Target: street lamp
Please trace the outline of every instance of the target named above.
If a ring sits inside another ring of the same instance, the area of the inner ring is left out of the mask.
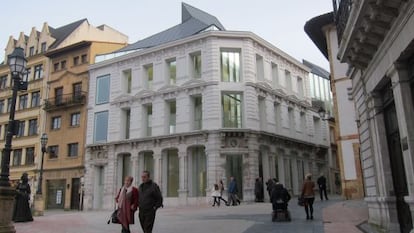
[[[19,90],[23,90],[27,89],[26,83],[22,81],[21,77],[26,67],[27,61],[25,58],[23,48],[17,47],[8,57],[8,62],[13,82],[11,103],[10,103],[10,112],[5,144],[2,153],[2,158],[0,178],[0,228],[2,232],[7,232],[14,233],[15,231],[11,221],[12,217],[12,213],[15,191],[10,185],[9,174],[10,176],[10,156],[12,149],[12,140],[18,126],[18,121],[14,121],[17,94]]]
[[[331,119],[328,117],[330,116],[327,116],[325,109],[322,107],[320,107],[318,111],[318,113],[320,117],[323,121]]]
[[[42,150],[41,164],[39,178],[38,188],[36,194],[42,195],[42,189],[43,171],[43,165],[44,155],[46,151],[46,146],[48,141],[48,137],[46,133],[43,133],[40,140],[41,140],[41,147],[42,145],[41,152]]]

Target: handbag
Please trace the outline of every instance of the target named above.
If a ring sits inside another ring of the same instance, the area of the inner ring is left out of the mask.
[[[118,214],[118,209],[115,209],[111,215],[107,223],[108,224],[112,223],[110,222],[117,224],[119,223]]]
[[[299,196],[298,199],[298,205],[300,206],[304,206],[305,204],[305,200],[303,196]]]

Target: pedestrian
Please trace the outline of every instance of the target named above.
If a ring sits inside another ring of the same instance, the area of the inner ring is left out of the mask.
[[[123,187],[119,190],[118,194],[115,199],[118,206],[118,210],[117,215],[119,222],[122,226],[122,233],[130,233],[130,229],[129,225],[134,223],[134,215],[138,207],[138,189],[132,185],[133,177],[127,175],[124,179],[124,183]]]
[[[16,188],[16,193],[14,207],[13,215],[12,220],[15,222],[24,222],[33,221],[33,219],[29,205],[30,196],[31,192],[30,186],[28,182],[28,175],[27,173],[23,173],[21,177],[21,183],[20,181]]]
[[[277,182],[273,182],[275,181],[272,179],[268,179],[267,183],[266,181],[266,185],[267,187],[266,188],[268,192],[269,196],[271,196],[272,191],[274,187]]]
[[[230,181],[228,191],[229,194],[228,203],[234,206],[237,205],[236,202],[239,204],[241,203],[237,195],[238,190],[237,188],[237,184],[235,179],[232,175],[230,178]]]
[[[142,182],[139,188],[139,217],[140,223],[144,233],[152,233],[152,231],[154,224],[157,209],[163,206],[163,198],[159,186],[154,182],[150,178],[150,171],[143,171],[141,176]]]
[[[224,201],[225,205],[229,206],[227,205],[229,205],[228,202],[229,201],[226,201],[223,197],[224,188],[224,184],[222,180],[220,178],[218,185],[220,193],[219,201],[220,203],[220,200]]]
[[[212,194],[211,194],[213,198],[213,206],[212,204],[213,208],[217,203],[218,208],[220,205],[220,192],[218,184],[214,184],[212,191]]]
[[[313,220],[313,205],[315,197],[315,195],[314,191],[315,183],[312,181],[311,174],[307,174],[304,182],[303,185],[301,194],[304,199],[304,204],[306,215],[306,219],[309,220],[309,219]]]
[[[327,196],[327,189],[326,182],[326,178],[325,178],[323,173],[322,172],[320,176],[317,180],[318,188],[319,186],[320,199],[323,200],[323,193],[324,195],[326,200],[329,200]]]
[[[259,178],[256,178],[255,185],[255,202],[263,202],[264,200],[263,182],[261,177],[257,177]]]

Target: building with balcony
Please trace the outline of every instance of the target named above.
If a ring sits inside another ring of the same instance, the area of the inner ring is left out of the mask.
[[[414,121],[410,118],[414,115],[413,96],[413,75],[414,21],[414,2],[401,0],[379,1],[370,1],[366,0],[358,1],[343,0],[334,2],[334,12],[318,18],[325,22],[329,29],[328,45],[335,45],[331,48],[333,61],[337,64],[341,64],[341,72],[349,77],[349,87],[346,91],[354,102],[356,111],[356,121],[359,132],[361,162],[365,187],[365,197],[369,210],[369,223],[377,226],[387,232],[410,232],[413,228],[414,204],[414,165]]]
[[[160,186],[168,206],[205,203],[209,201],[211,187],[222,178],[226,186],[230,176],[234,176],[238,183],[239,196],[248,202],[254,200],[254,182],[257,177],[276,178],[294,194],[299,194],[304,175],[309,172],[316,174],[326,171],[328,158],[327,122],[321,120],[316,109],[312,108],[308,81],[309,69],[298,61],[253,33],[237,31],[226,31],[217,18],[190,5],[182,3],[182,23],[117,51],[97,58],[98,62],[90,66],[90,83],[88,103],[88,122],[86,148],[85,209],[111,209],[114,205],[114,197],[121,186],[124,175],[139,177],[143,170],[149,170],[152,177]],[[140,179],[135,179],[135,185],[140,184]]]
[[[17,134],[13,141],[13,151],[11,157],[11,181],[18,181],[23,172],[28,172],[33,196],[37,190],[41,156],[40,135],[46,132],[49,136],[49,148],[46,153],[44,161],[43,192],[46,199],[45,208],[54,208],[79,209],[79,200],[80,180],[84,172],[84,136],[86,132],[86,115],[88,80],[88,65],[94,61],[95,54],[117,50],[126,45],[128,37],[105,25],[97,27],[91,26],[85,18],[58,28],[53,28],[44,23],[41,33],[33,28],[29,37],[21,33],[17,41],[11,37],[6,48],[6,56],[12,52],[15,47],[20,47],[24,48],[28,61],[27,70],[22,80],[28,81],[28,91],[19,93],[16,106],[16,119],[20,121]],[[8,117],[11,95],[11,78],[7,64],[7,59],[0,67],[0,75],[2,82],[0,93],[0,133],[1,140],[5,140],[5,133]],[[54,69],[59,61],[58,70]]]

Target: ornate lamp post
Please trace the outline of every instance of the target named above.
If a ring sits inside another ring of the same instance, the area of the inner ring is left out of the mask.
[[[41,137],[41,144],[42,148],[40,149],[42,150],[41,165],[40,169],[39,178],[38,188],[36,194],[41,195],[42,195],[42,189],[43,171],[43,165],[44,155],[46,151],[46,146],[48,141],[48,137],[46,133],[43,133]]]
[[[12,149],[12,140],[18,126],[18,121],[14,121],[17,94],[19,90],[23,90],[27,89],[27,85],[20,79],[25,70],[27,62],[24,55],[24,50],[18,46],[8,57],[8,63],[13,81],[12,96],[10,107],[10,112],[8,125],[5,144],[2,153],[2,158],[0,178],[0,232],[15,233],[14,227],[11,221],[12,217],[13,203],[15,194],[15,190],[10,187],[9,177],[10,173],[10,156]]]

